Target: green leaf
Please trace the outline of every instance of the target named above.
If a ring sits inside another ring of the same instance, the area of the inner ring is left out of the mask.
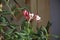
[[[15,11],[16,7],[15,5],[13,6],[12,6],[11,10],[14,11]]]
[[[46,29],[48,32],[49,34],[49,29],[52,24],[50,24],[52,23],[48,21],[46,28]]]
[[[10,29],[8,30],[7,30],[5,34],[10,35],[8,34],[12,34],[15,29]]]
[[[11,12],[8,10],[3,10],[1,13],[1,14],[6,15],[11,15]]]
[[[4,23],[8,23],[7,20],[8,22],[7,18],[1,15],[0,20],[0,22]]]

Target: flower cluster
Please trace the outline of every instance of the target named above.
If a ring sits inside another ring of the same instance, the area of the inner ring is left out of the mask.
[[[36,19],[34,20],[38,21],[42,18],[38,15],[34,15],[36,14],[29,12],[26,10],[23,11],[24,17],[27,19],[25,20],[31,21],[29,20]]]

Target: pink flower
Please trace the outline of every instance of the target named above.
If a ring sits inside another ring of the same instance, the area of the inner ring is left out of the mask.
[[[31,13],[26,10],[24,10],[23,13],[27,21],[29,21],[30,22],[33,18],[34,20],[34,16],[37,22],[38,21],[42,18],[38,15],[34,15],[34,13]]]
[[[29,12],[26,10],[24,10],[23,13],[26,19],[29,20],[33,19],[34,15],[34,14]]]
[[[42,18],[38,15],[35,15],[36,19],[36,21],[38,21]]]
[[[23,13],[26,19],[29,20],[29,12],[26,10],[24,10]]]

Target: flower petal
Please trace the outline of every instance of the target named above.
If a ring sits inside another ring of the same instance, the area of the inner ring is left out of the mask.
[[[34,13],[29,13],[30,20],[31,19],[33,19],[34,15]]]
[[[30,13],[26,10],[23,11],[24,16],[28,16],[29,14]]]
[[[23,13],[26,19],[28,20],[29,18],[29,12],[26,10],[24,10]]]
[[[41,19],[42,18],[38,15],[34,15],[36,16],[36,19],[37,21]]]

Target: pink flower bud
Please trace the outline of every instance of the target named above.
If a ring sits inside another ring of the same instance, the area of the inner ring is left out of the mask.
[[[29,20],[29,12],[26,10],[24,10],[23,13],[26,19]]]

